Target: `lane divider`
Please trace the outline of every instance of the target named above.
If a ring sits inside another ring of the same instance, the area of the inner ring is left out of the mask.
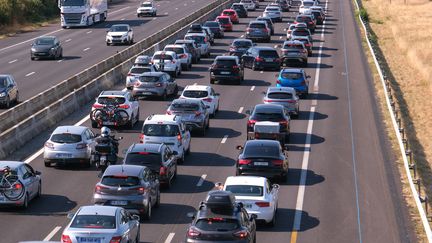
[[[245,107],[240,107],[238,111],[238,113],[242,113],[242,112],[244,108]]]
[[[68,39],[64,41],[66,42],[66,43],[71,41],[73,39]]]
[[[82,51],[86,52],[86,51],[90,50],[90,48],[86,48]]]
[[[250,91],[254,91],[255,87],[256,86],[252,86],[250,89]]]
[[[14,60],[13,60],[7,63],[11,64],[19,60],[16,59]]]
[[[90,31],[85,32],[88,34],[92,33],[91,29]]]
[[[35,74],[35,72],[31,72],[27,74],[26,73],[25,77],[31,76],[31,75]]]
[[[50,241],[55,234],[61,229],[61,226],[57,226],[42,240],[45,241]]]
[[[207,176],[207,174],[203,174],[200,178],[196,186],[199,187],[201,187],[203,184]]]
[[[174,237],[175,233],[169,233],[169,234],[166,239],[164,243],[171,243],[171,242]]]
[[[222,138],[221,143],[223,144],[227,141],[228,135],[226,135]]]

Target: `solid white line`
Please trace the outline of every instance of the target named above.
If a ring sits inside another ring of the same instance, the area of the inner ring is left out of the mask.
[[[57,226],[42,240],[45,241],[50,241],[55,234],[61,229],[61,226]]]
[[[243,35],[239,36],[242,38],[245,36]]]
[[[175,10],[178,10],[178,8],[175,8]]]
[[[90,48],[85,48],[83,51],[85,52],[86,51],[90,50]]]
[[[17,59],[16,59],[14,60],[13,60],[7,63],[11,64],[17,61]]]
[[[59,60],[57,62],[59,63],[63,61],[63,59]]]
[[[168,15],[168,12],[165,12],[164,15]]]
[[[221,141],[222,145],[223,144],[227,141],[228,135],[225,135]]]
[[[110,14],[111,14],[121,11],[125,9],[130,8],[130,6],[129,6],[122,8],[115,11],[110,12]]]
[[[265,73],[262,71],[260,71],[260,73]]]
[[[91,29],[90,31],[85,32],[88,34],[92,33]]]
[[[158,18],[155,17],[151,20],[156,20]]]
[[[35,72],[31,72],[25,75],[27,77],[32,75],[36,73]]]
[[[175,233],[169,233],[169,234],[166,239],[164,243],[171,243],[171,242],[174,237]]]
[[[274,48],[277,48],[277,45],[274,45]]]
[[[198,182],[196,186],[198,187],[202,186],[207,176],[207,174],[203,174]]]
[[[238,113],[242,113],[242,112],[244,108],[245,107],[240,107],[238,111]]]
[[[64,41],[66,42],[66,43],[71,41],[73,39],[68,39]]]
[[[254,91],[255,87],[256,86],[252,86],[250,89],[250,91]]]

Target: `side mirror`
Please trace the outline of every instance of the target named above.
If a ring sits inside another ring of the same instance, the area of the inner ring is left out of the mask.
[[[216,182],[215,184],[215,188],[219,189],[217,190],[222,190],[224,186],[224,184],[220,182]]]
[[[138,215],[132,215],[132,219],[135,220],[140,221],[140,216]]]
[[[74,217],[75,213],[68,213],[67,216],[68,219],[72,219]]]
[[[243,146],[239,145],[237,145],[236,148],[238,150],[243,150]]]
[[[39,171],[35,171],[34,175],[35,174],[36,175],[40,175],[43,174]]]
[[[187,212],[187,217],[193,219],[195,218],[195,213],[193,212],[189,212],[188,214]]]
[[[255,214],[251,214],[250,217],[250,221],[253,221],[257,219],[257,215]]]

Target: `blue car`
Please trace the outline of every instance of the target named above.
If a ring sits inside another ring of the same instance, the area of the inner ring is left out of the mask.
[[[307,96],[309,92],[309,83],[308,78],[310,78],[310,76],[305,73],[304,69],[282,69],[277,77],[277,82],[276,87],[289,87],[294,88],[297,94],[303,98],[307,97]]]

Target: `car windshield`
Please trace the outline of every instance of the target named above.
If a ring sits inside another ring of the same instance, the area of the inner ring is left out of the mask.
[[[276,50],[261,50],[259,53],[260,56],[266,58],[278,58],[279,56]]]
[[[165,50],[163,51],[172,51],[176,53],[177,54],[182,54],[184,53],[184,49],[183,48],[175,47],[167,47],[163,49]]]
[[[99,97],[97,103],[105,105],[117,105],[125,103],[125,98],[123,97]]]
[[[271,92],[273,93],[268,93],[267,96],[268,98],[273,99],[292,99],[293,97],[291,93],[281,92]]]
[[[294,30],[292,33],[292,35],[297,36],[309,36],[309,35],[308,31],[302,30]]]
[[[237,220],[236,219],[224,218],[202,218],[204,219],[200,219],[196,222],[195,227],[204,231],[220,231],[218,232],[227,231],[231,231],[235,230],[239,228],[239,224]]]
[[[85,1],[83,0],[61,0],[61,6],[83,6],[85,5]]]
[[[266,28],[265,24],[263,23],[250,23],[249,26],[249,28],[255,28],[262,29]]]
[[[299,79],[303,76],[302,75],[301,73],[293,72],[282,72],[281,75],[282,78],[287,79]]]
[[[226,191],[230,191],[231,192],[237,196],[263,196],[263,187],[259,186],[247,185],[227,185],[225,189]]]
[[[7,87],[7,78],[5,77],[0,77],[0,88],[4,88]]]
[[[261,121],[279,121],[284,119],[283,115],[279,112],[275,112],[269,113],[271,112],[255,112],[252,117],[253,117],[254,120]]]
[[[218,67],[230,68],[236,65],[237,65],[235,60],[225,60],[221,59],[223,60],[216,60],[215,62],[215,66]]]
[[[296,21],[299,22],[307,22],[311,21],[310,17],[306,16],[297,16]]]
[[[141,3],[141,7],[150,7],[151,9],[152,5],[151,3],[143,3],[142,5]]]
[[[66,144],[72,144],[77,143],[82,141],[81,135],[77,134],[63,133],[59,134],[53,134],[50,139],[52,142]]]
[[[135,68],[130,68],[132,69],[128,72],[131,74],[141,74],[145,72],[151,72],[151,68],[149,67],[133,67]]]
[[[162,124],[145,124],[142,130],[142,133],[146,136],[168,137],[171,137],[176,136],[179,134],[179,130],[178,125]]]
[[[77,215],[70,226],[72,228],[87,228],[108,229],[115,229],[116,227],[116,221],[115,216],[101,215]]]
[[[233,44],[233,46],[243,48],[247,48],[252,46],[252,43],[249,41],[234,41]]]
[[[156,54],[155,56],[154,54],[153,60],[163,60],[161,59],[166,60],[171,60],[169,61],[173,60],[173,57],[171,55],[161,54]]]
[[[118,176],[112,175],[107,175],[109,176],[104,176],[101,181],[101,183],[108,186],[112,186],[116,187],[120,186],[123,187],[127,187],[136,186],[140,184],[140,181],[138,177],[132,176],[121,176],[123,175]]]
[[[110,28],[110,32],[126,32],[128,31],[128,27],[126,26],[113,26]]]
[[[228,11],[223,11],[223,15],[234,15],[234,12]]]
[[[252,145],[246,146],[244,150],[243,155],[245,158],[259,158],[263,157],[274,158],[279,158],[280,153],[279,148],[278,146],[272,145],[264,145],[260,144],[258,145]]]
[[[208,96],[208,92],[207,91],[195,90],[188,90],[184,91],[182,95],[185,97],[192,98],[203,98]]]
[[[131,165],[133,165],[146,166],[154,171],[159,171],[162,162],[161,155],[157,153],[143,152],[133,152],[127,154],[124,160],[124,164]]]
[[[36,39],[35,43],[38,45],[53,45],[54,43],[54,39],[50,38],[40,38]]]
[[[170,110],[175,111],[198,111],[199,109],[199,105],[195,103],[185,103],[181,102],[183,103],[172,103],[170,107]]]
[[[185,39],[189,40],[193,40],[197,43],[201,44],[205,43],[204,41],[205,37],[203,36],[186,36]]]
[[[140,80],[138,81],[143,82],[157,82],[161,79],[157,76],[141,76],[137,78]]]
[[[218,18],[218,21],[223,24],[228,24],[230,22],[229,19],[230,18]]]

